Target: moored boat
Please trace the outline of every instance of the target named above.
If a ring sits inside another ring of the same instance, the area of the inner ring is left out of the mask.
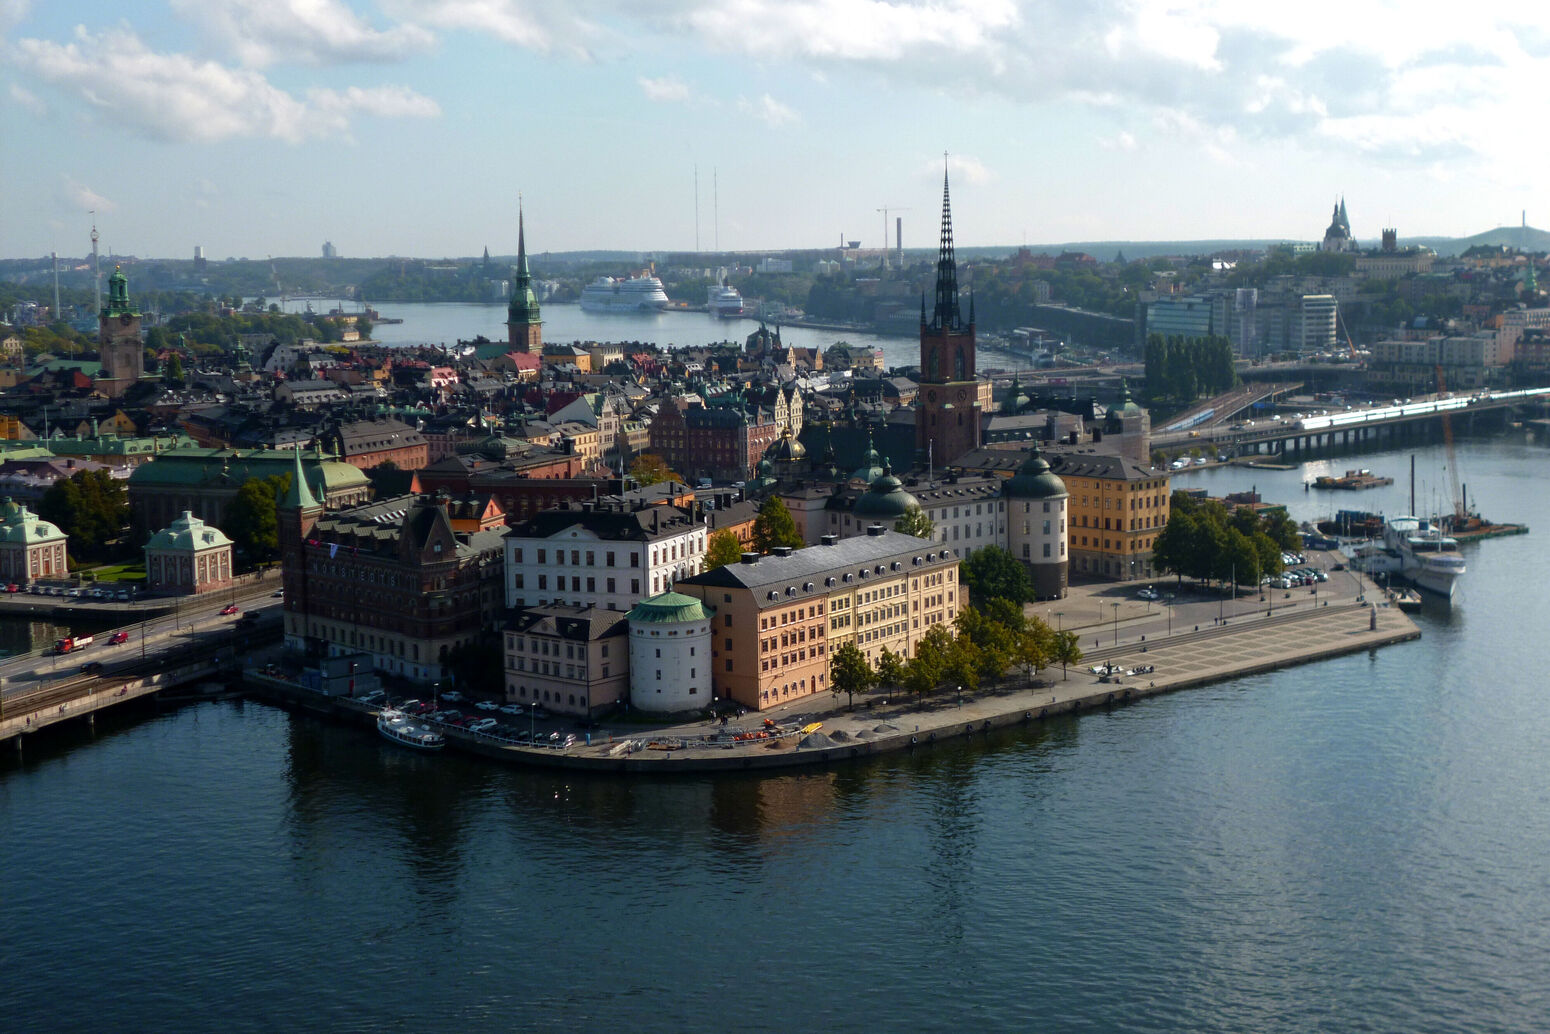
[[[625,278],[601,277],[583,288],[580,297],[580,306],[583,311],[593,313],[617,313],[660,312],[670,304],[660,279],[648,273]]]
[[[1400,556],[1402,575],[1418,587],[1451,599],[1454,595],[1457,581],[1465,572],[1465,562],[1458,552],[1456,539],[1444,535],[1436,522],[1408,515],[1390,518],[1385,525],[1384,542],[1386,547]]]
[[[384,738],[413,749],[425,751],[439,751],[445,746],[445,736],[426,725],[415,721],[402,712],[392,708],[385,708],[378,714],[377,729]]]

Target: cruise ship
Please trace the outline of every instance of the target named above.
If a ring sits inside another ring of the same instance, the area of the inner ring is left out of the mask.
[[[625,278],[601,277],[583,288],[580,297],[580,309],[590,313],[617,313],[660,312],[669,304],[661,280],[652,274],[645,273]]]
[[[706,310],[712,315],[718,318],[739,318],[745,314],[745,303],[739,291],[725,282],[707,288]]]

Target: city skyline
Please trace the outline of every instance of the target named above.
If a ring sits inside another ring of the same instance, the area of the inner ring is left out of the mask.
[[[1466,235],[1534,216],[1532,173],[1547,146],[1522,128],[1522,101],[1550,68],[1550,17],[1502,15],[1490,4],[1464,11],[1310,4],[1244,11],[1233,5],[1014,3],[1009,0],[845,0],[542,4],[460,0],[173,0],[128,10],[96,0],[65,6],[0,0],[0,99],[10,140],[0,171],[13,206],[0,226],[0,256],[82,255],[94,210],[105,251],[159,257],[313,255],[330,239],[345,257],[514,253],[519,190],[525,196],[530,250],[749,251],[832,247],[844,239],[895,246],[895,218],[902,218],[906,248],[932,247],[944,150],[954,180],[956,239],[965,248],[1065,241],[1318,238],[1337,197],[1348,199],[1356,237]]]

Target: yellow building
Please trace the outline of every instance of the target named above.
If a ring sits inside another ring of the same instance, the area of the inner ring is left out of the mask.
[[[953,622],[962,603],[958,582],[959,559],[953,549],[877,526],[864,535],[846,539],[825,535],[820,545],[794,550],[780,547],[769,557],[746,553],[743,561],[678,581],[673,588],[717,608],[712,649],[715,694],[755,710],[827,691],[832,651],[852,641],[873,664],[884,647],[907,658],[931,626]]]
[[[1166,472],[1133,463],[1117,455],[1058,454],[1049,456],[1051,470],[1063,481],[1068,492],[1068,547],[1071,576],[1085,575],[1118,580],[1146,579],[1156,576],[1151,561],[1152,544],[1169,519],[1169,477]]]

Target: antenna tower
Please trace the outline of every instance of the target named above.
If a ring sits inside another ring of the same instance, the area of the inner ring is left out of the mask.
[[[94,287],[94,302],[97,312],[100,313],[101,307],[99,252],[98,248],[99,237],[94,218],[95,213],[93,209],[89,213],[93,218],[90,236],[92,247]]]

